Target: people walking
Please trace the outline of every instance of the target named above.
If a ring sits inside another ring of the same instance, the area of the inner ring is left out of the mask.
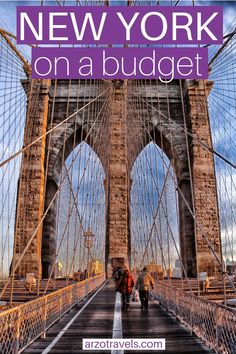
[[[154,281],[152,277],[148,271],[146,267],[144,267],[137,280],[135,286],[138,291],[139,289],[139,295],[141,303],[141,309],[146,308],[144,309],[148,309],[148,305],[149,293],[150,286],[153,290],[154,286]]]
[[[128,267],[125,266],[123,270],[123,273],[121,277],[119,286],[119,290],[122,295],[122,309],[125,311],[129,311],[130,299],[131,294],[133,293],[134,281],[132,275],[129,270]]]
[[[112,275],[113,278],[115,282],[115,290],[117,291],[119,290],[119,286],[120,282],[123,272],[121,267],[118,267],[114,268]]]

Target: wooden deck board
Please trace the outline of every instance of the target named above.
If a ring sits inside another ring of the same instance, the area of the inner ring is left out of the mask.
[[[166,349],[163,353],[184,353],[188,354],[199,353],[213,353],[204,346],[199,339],[189,333],[184,326],[179,323],[175,318],[164,310],[155,302],[149,302],[149,310],[140,310],[140,303],[132,303],[130,311],[123,314],[123,330],[124,338],[164,338],[166,341]],[[139,352],[137,351],[127,351],[130,354]],[[148,351],[143,351],[144,353],[148,353]]]

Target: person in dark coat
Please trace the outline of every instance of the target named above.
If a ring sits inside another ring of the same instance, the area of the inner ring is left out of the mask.
[[[119,291],[119,287],[121,279],[123,272],[122,267],[117,267],[115,268],[114,269],[112,275],[115,282],[115,290],[118,291]]]

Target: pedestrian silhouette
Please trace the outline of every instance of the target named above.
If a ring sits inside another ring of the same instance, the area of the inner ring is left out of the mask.
[[[139,289],[139,295],[141,303],[141,309],[145,308],[146,309],[148,308],[149,290],[151,286],[152,290],[154,287],[154,281],[152,277],[148,271],[146,267],[144,267],[137,280],[135,286],[138,291]]]
[[[125,266],[123,270],[123,274],[122,274],[119,286],[119,290],[122,295],[122,308],[124,311],[128,311],[129,309],[130,301],[130,297],[133,291],[134,283],[133,277],[132,276],[128,268]]]

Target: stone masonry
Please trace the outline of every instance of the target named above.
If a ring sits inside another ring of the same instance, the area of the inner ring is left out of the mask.
[[[168,85],[168,98],[169,106],[167,106],[167,94],[165,84],[152,80],[147,88],[128,87],[127,82],[114,83],[102,81],[99,91],[110,86],[112,91],[108,111],[108,128],[105,128],[104,137],[100,143],[107,146],[107,156],[100,155],[101,147],[97,143],[92,147],[101,159],[106,175],[105,186],[107,201],[106,265],[109,275],[113,266],[127,264],[130,254],[129,205],[130,181],[130,173],[132,166],[140,151],[138,149],[133,157],[128,156],[128,145],[142,139],[148,140],[144,133],[140,133],[140,127],[130,135],[127,129],[130,108],[127,102],[127,95],[134,95],[135,106],[135,95],[143,96],[151,105],[141,109],[139,115],[148,122],[149,134],[168,156],[176,173],[179,191],[180,249],[188,276],[196,276],[197,271],[207,271],[211,275],[218,269],[215,259],[207,244],[209,241],[220,259],[221,255],[218,209],[213,155],[197,142],[189,137],[191,174],[189,170],[186,136],[182,128],[184,121],[179,82],[174,81]],[[93,119],[93,108],[102,106],[104,97],[75,116],[64,125],[54,131],[47,139],[43,138],[23,154],[18,193],[15,234],[15,265],[25,248],[34,233],[36,233],[17,271],[17,276],[23,276],[28,272],[33,272],[38,276],[48,277],[56,251],[55,239],[57,206],[56,200],[52,205],[42,225],[41,220],[43,214],[58,189],[60,174],[63,162],[77,144],[82,141]],[[36,81],[33,87],[35,94],[31,97],[37,97],[37,107],[28,101],[28,112],[26,124],[24,146],[34,140],[52,126],[57,124],[99,93],[95,87],[87,86],[85,81],[72,80],[70,84],[65,80],[58,80],[56,85],[53,81]],[[186,123],[189,130],[195,137],[199,137],[210,147],[212,146],[207,106],[206,94],[210,88],[210,83],[204,82],[182,81],[186,116]],[[194,223],[191,213],[181,195],[195,212],[198,224]],[[177,124],[169,123],[168,114]],[[93,146],[93,135],[88,143]],[[85,130],[81,131],[82,119]],[[193,195],[191,189],[191,177],[193,184]],[[141,106],[137,104],[136,111]],[[78,89],[80,98],[78,102]]]
[[[45,136],[23,153],[20,178],[18,186],[18,194],[15,229],[14,249],[15,255],[13,259],[12,267],[15,268],[30,239],[34,235],[32,241],[29,245],[19,266],[16,270],[16,277],[24,275],[28,272],[33,272],[37,277],[41,275],[41,252],[42,232],[43,224],[41,222],[44,210],[45,186],[45,168],[44,163],[46,143],[46,138]],[[47,125],[48,108],[49,94],[48,96],[50,82],[47,80],[39,81],[35,80],[31,89],[34,93],[32,101],[28,102],[28,108],[26,122],[26,126],[24,138],[24,146],[46,133]],[[35,104],[37,101],[37,107]]]
[[[117,265],[128,265],[129,247],[129,178],[127,154],[127,129],[126,122],[127,116],[126,105],[127,89],[126,85],[121,83],[122,84],[113,87],[113,94],[111,99],[110,110],[109,153],[108,182],[108,186],[107,239],[107,249],[108,273],[110,274],[113,267]]]
[[[214,275],[221,268],[209,248],[209,243],[221,262],[221,250],[219,216],[217,197],[216,181],[213,154],[199,143],[197,139],[212,149],[212,144],[208,112],[207,97],[213,84],[214,83],[201,80],[194,82],[190,81],[187,85],[187,96],[186,103],[188,107],[188,114],[189,124],[193,135],[196,139],[192,140],[191,153],[191,164],[193,185],[194,203],[195,214],[197,222],[195,225],[195,237],[197,245],[197,256],[198,272],[207,271],[209,275]]]

